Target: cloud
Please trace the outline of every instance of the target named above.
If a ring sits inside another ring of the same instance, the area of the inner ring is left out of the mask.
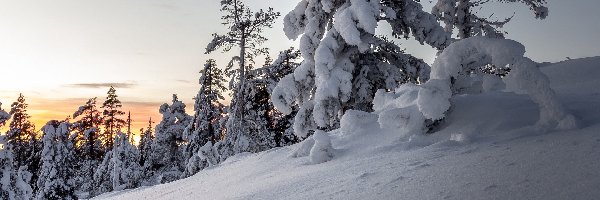
[[[67,87],[86,88],[107,88],[112,86],[116,88],[131,88],[136,86],[139,84],[132,82],[126,82],[120,83],[117,82],[113,83],[80,83],[63,85]]]
[[[192,82],[188,80],[178,79],[180,80],[176,80],[176,82],[187,84],[191,84]]]

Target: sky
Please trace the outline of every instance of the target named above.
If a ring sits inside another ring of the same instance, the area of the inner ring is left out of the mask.
[[[6,111],[22,92],[29,104],[29,113],[39,129],[47,120],[62,119],[71,114],[89,98],[98,97],[100,106],[110,85],[115,86],[124,110],[132,113],[134,130],[146,126],[149,116],[155,121],[161,120],[158,110],[160,104],[171,101],[172,94],[177,94],[191,112],[193,98],[199,89],[198,80],[200,68],[208,58],[215,58],[220,66],[224,66],[232,54],[224,54],[217,52],[207,55],[203,53],[214,32],[225,33],[225,27],[220,24],[219,0],[0,0],[0,101]],[[522,42],[528,51],[525,55],[539,62],[555,62],[570,58],[600,56],[600,12],[595,11],[600,5],[598,0],[579,0],[575,1],[549,0],[548,5],[550,11],[547,20],[536,20],[527,8],[519,4],[500,4],[481,11],[487,15],[491,13],[502,18],[514,15],[513,21],[501,29],[508,32],[507,38]],[[264,32],[269,40],[265,45],[271,49],[272,57],[277,52],[297,45],[297,41],[288,40],[282,32],[282,16],[274,28]],[[254,9],[272,7],[284,15],[295,7],[298,0],[245,0]],[[436,51],[409,40],[397,40],[406,50],[432,64]],[[377,31],[383,35],[390,30],[382,23]],[[433,2],[423,0],[424,6],[428,12]]]

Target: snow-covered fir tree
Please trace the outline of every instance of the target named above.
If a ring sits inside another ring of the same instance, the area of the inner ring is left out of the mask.
[[[488,4],[497,2],[502,3],[520,3],[529,7],[537,19],[545,19],[548,14],[548,10],[545,0],[501,0],[487,1],[465,0],[439,0],[432,9],[432,13],[442,22],[445,24],[445,30],[450,33],[456,30],[458,39],[463,39],[475,36],[483,36],[495,38],[504,38],[504,33],[499,29],[512,20],[512,16],[502,20],[494,20],[489,17],[482,17],[477,15],[479,10]],[[492,74],[500,76],[505,76],[510,72],[510,68],[504,66],[484,65],[468,71],[462,71],[457,77],[453,77],[452,84],[454,92],[466,92],[472,90],[470,85],[473,80],[471,76],[480,77],[484,74]]]
[[[42,165],[38,175],[36,199],[77,199],[74,193],[76,185],[74,178],[75,174],[74,165],[75,160],[73,146],[69,139],[70,131],[70,124],[67,122],[61,122],[53,120],[47,123],[42,129],[44,135],[42,140],[43,144],[43,148],[41,156]]]
[[[351,97],[342,110],[350,109],[371,112],[373,104],[373,98],[377,90],[382,89],[389,91],[393,90],[403,83],[422,83],[428,80],[430,69],[429,65],[422,60],[405,53],[403,49],[385,37],[381,37],[375,36],[372,42],[372,48],[363,53],[359,53],[351,57],[352,62],[356,64],[352,77],[353,77]]]
[[[240,152],[254,151],[254,149],[248,142],[249,137],[244,130],[252,124],[246,120],[245,116],[248,111],[244,105],[247,98],[247,88],[248,71],[252,66],[254,57],[267,53],[267,48],[262,47],[262,43],[268,39],[262,35],[265,28],[271,28],[279,14],[270,8],[256,12],[252,12],[241,0],[223,0],[221,3],[221,10],[224,14],[222,18],[229,31],[225,35],[213,34],[213,40],[207,46],[206,53],[210,53],[218,49],[222,49],[229,52],[233,47],[237,47],[239,51],[239,55],[233,58],[228,68],[233,67],[233,62],[238,61],[238,70],[230,71],[229,76],[231,77],[230,88],[233,94],[230,107],[227,125],[227,133],[224,138],[223,144],[225,149],[224,158]]]
[[[139,164],[139,159],[140,155],[137,149],[134,145],[130,143],[128,135],[124,133],[119,132],[115,140],[115,145],[112,152],[112,156],[113,168],[111,178],[112,176],[112,186],[113,190],[117,190],[129,189],[134,188],[139,186],[142,179],[142,168]]]
[[[247,85],[242,92],[245,93],[244,107],[246,108],[244,119],[246,125],[243,130],[245,134],[238,136],[237,144],[240,150],[244,149],[249,152],[260,152],[272,148],[276,146],[275,137],[274,133],[268,130],[270,122],[274,121],[269,114],[272,107],[269,101],[270,95],[268,89],[269,84],[263,77],[262,70],[253,70],[248,73]]]
[[[0,144],[2,147],[0,150],[0,199],[18,200],[33,199],[33,190],[29,183],[32,174],[26,171],[25,167],[18,168],[17,171],[14,165],[14,160],[13,151],[7,143],[5,135],[0,135]]]
[[[101,163],[104,156],[104,149],[100,135],[100,129],[99,127],[102,123],[102,116],[96,105],[96,98],[91,98],[75,112],[74,111],[73,117],[75,120],[72,125],[73,132],[75,139],[75,149],[77,156],[76,177],[75,179],[78,190],[85,191],[89,191],[91,186],[96,166]]]
[[[114,168],[114,162],[112,162],[113,153],[110,151],[105,154],[105,155],[101,163],[97,167],[94,173],[94,177],[92,181],[92,186],[90,190],[88,196],[91,197],[96,196],[103,193],[113,191],[112,176],[112,172]]]
[[[502,20],[493,20],[486,17],[477,16],[477,11],[486,4],[491,2],[510,3],[522,3],[528,6],[535,16],[535,18],[543,19],[547,17],[549,8],[545,7],[546,0],[496,0],[492,1],[470,0],[438,0],[434,7],[432,9],[432,13],[441,21],[445,24],[445,30],[451,33],[455,30],[457,30],[459,40],[473,36],[479,36],[498,37],[503,38],[503,33],[497,29],[500,28],[511,20],[512,16]]]
[[[82,157],[87,160],[101,160],[103,156],[102,148],[99,133],[100,129],[99,126],[103,123],[102,115],[97,108],[96,103],[96,98],[91,98],[73,114],[73,118],[77,120],[73,122],[72,128],[76,135],[76,143],[78,154]]]
[[[198,152],[191,157],[189,159],[182,177],[188,177],[195,174],[201,170],[207,167],[213,166],[219,163],[219,155],[218,144],[213,146],[213,143],[209,140],[204,146],[200,147]]]
[[[139,163],[140,156],[138,150],[129,142],[129,138],[123,132],[118,132],[113,142],[115,145],[113,149],[106,153],[101,163],[98,165],[93,177],[92,186],[87,197],[92,197],[107,192],[129,188],[133,188],[138,186],[142,180],[143,176],[142,177],[143,170]]]
[[[9,114],[12,116],[12,120],[9,125],[9,129],[6,134],[7,148],[12,150],[13,153],[14,169],[18,169],[17,171],[18,181],[23,181],[33,189],[32,191],[36,191],[36,184],[39,172],[42,146],[40,138],[36,137],[37,133],[35,130],[35,125],[29,120],[30,116],[27,113],[28,104],[25,102],[25,98],[21,93],[16,102],[11,105],[11,110]],[[23,194],[27,196],[31,194]]]
[[[116,94],[115,88],[111,86],[107,93],[108,95],[101,108],[103,108],[103,118],[104,132],[103,139],[106,143],[106,148],[110,150],[113,146],[114,139],[113,136],[125,126],[125,120],[120,117],[126,113],[121,110],[122,106],[121,102]]]
[[[272,97],[273,103],[285,114],[291,113],[293,105],[299,107],[294,124],[294,131],[298,137],[305,137],[316,129],[330,130],[338,127],[340,118],[346,109],[367,109],[369,100],[377,89],[389,89],[403,82],[411,81],[427,78],[419,76],[427,74],[428,66],[423,62],[396,49],[393,54],[386,52],[393,45],[374,35],[378,22],[385,21],[392,26],[392,35],[398,37],[410,37],[441,50],[450,43],[450,37],[437,22],[434,16],[424,11],[419,3],[413,0],[390,1],[348,0],[330,0],[310,1],[302,0],[284,19],[284,30],[288,38],[295,39],[301,35],[300,48],[304,60],[294,73],[283,78],[274,90]],[[382,74],[383,83],[388,82],[393,84],[382,84],[382,81],[372,82],[367,77]],[[376,88],[385,85],[385,88]]]
[[[12,200],[29,199],[33,199],[33,189],[30,184],[32,176],[30,172],[27,171],[27,167],[25,166],[20,167],[16,165],[14,158],[12,146],[8,144],[7,135],[3,134],[0,134],[0,199],[8,199]],[[0,114],[2,117],[2,121],[0,121],[0,129],[5,125],[5,120],[10,119],[10,114],[1,109],[1,102],[0,105]]]
[[[299,59],[301,58],[301,54],[299,50],[296,50],[292,47],[280,52],[276,60],[272,61],[267,57],[265,65],[262,69],[264,78],[267,84],[267,89],[269,96],[268,102],[269,106],[267,113],[270,120],[268,123],[267,130],[274,135],[275,145],[278,146],[286,146],[298,142],[298,138],[293,133],[292,123],[296,113],[297,113],[298,107],[294,106],[289,114],[284,114],[275,108],[271,99],[270,96],[277,84],[282,78],[289,74],[293,73],[294,69],[300,65]]]
[[[149,162],[149,169],[153,172],[152,176],[156,183],[164,183],[173,181],[179,179],[184,169],[183,150],[181,147],[183,142],[183,133],[186,128],[194,118],[185,113],[185,104],[178,99],[177,95],[173,95],[172,105],[166,104],[166,103],[160,106],[159,112],[163,115],[161,122],[155,127],[155,137],[152,144]]]
[[[153,133],[154,131],[152,118],[150,118],[148,122],[148,126],[144,130],[143,127],[140,131],[140,140],[138,146],[138,147],[140,154],[139,163],[144,169],[144,176],[150,174],[152,174],[147,171],[149,167],[147,165],[149,158],[151,154],[151,145],[153,141],[154,137]]]
[[[204,68],[200,72],[199,84],[202,86],[195,98],[194,109],[194,118],[191,124],[187,126],[184,132],[184,136],[187,142],[184,152],[184,157],[186,161],[194,155],[206,142],[210,141],[214,143],[220,139],[220,126],[219,122],[222,116],[224,106],[220,101],[224,100],[223,94],[226,89],[225,84],[226,80],[224,79],[222,70],[217,67],[215,60],[210,59],[205,62]]]
[[[8,132],[6,133],[7,145],[11,146],[14,153],[15,166],[19,167],[24,166],[31,167],[37,163],[34,164],[34,158],[36,151],[36,138],[35,125],[30,121],[30,117],[27,111],[28,105],[25,101],[25,98],[21,93],[16,102],[11,105],[10,115],[13,117],[10,123]]]

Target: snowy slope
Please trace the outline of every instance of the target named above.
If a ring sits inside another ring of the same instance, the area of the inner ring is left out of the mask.
[[[498,92],[454,97],[452,101],[455,106],[438,133],[409,139],[396,135],[391,131],[381,131],[367,115],[363,124],[356,124],[348,130],[331,131],[333,146],[336,150],[333,160],[320,164],[310,164],[309,157],[294,158],[290,156],[300,144],[259,153],[235,156],[220,165],[203,171],[192,177],[167,184],[150,187],[104,194],[96,199],[600,199],[600,185],[600,78],[600,56],[566,61],[546,66],[542,69],[549,77],[560,99],[578,120],[580,129],[568,131],[544,132],[537,130],[533,126],[538,119],[538,108],[526,95]]]

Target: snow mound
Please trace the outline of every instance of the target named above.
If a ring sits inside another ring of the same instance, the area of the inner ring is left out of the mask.
[[[331,143],[330,137],[325,132],[318,130],[317,130],[313,136],[314,141],[315,141],[313,146],[310,151],[310,159],[313,164],[318,164],[329,161],[334,158],[334,150]]]
[[[387,114],[384,116],[380,115],[380,121],[386,121],[383,117],[399,118],[406,118],[417,119],[423,115],[426,119],[437,120],[444,119],[451,107],[450,99],[453,95],[497,91],[504,88],[508,91],[528,94],[534,102],[538,105],[540,118],[537,123],[537,129],[560,130],[574,129],[578,126],[575,117],[568,112],[556,96],[550,85],[548,78],[538,69],[537,64],[528,58],[524,57],[525,49],[520,43],[512,40],[481,37],[472,37],[455,42],[447,47],[435,60],[430,75],[431,79],[419,86],[409,85],[401,87],[392,94],[387,95],[380,92],[376,93],[374,109],[379,112]],[[503,79],[489,75],[470,74],[487,65],[502,67],[510,66],[511,72]],[[421,113],[413,113],[414,117],[408,117],[406,111],[400,117],[397,109],[395,115],[381,110],[409,107],[416,105]],[[409,124],[404,120],[400,120],[399,126],[414,128],[410,132],[418,133],[424,127],[418,127],[413,123]],[[404,96],[411,96],[418,87],[416,102],[406,101]],[[476,85],[479,89],[473,89]],[[407,95],[402,94],[405,91]]]

